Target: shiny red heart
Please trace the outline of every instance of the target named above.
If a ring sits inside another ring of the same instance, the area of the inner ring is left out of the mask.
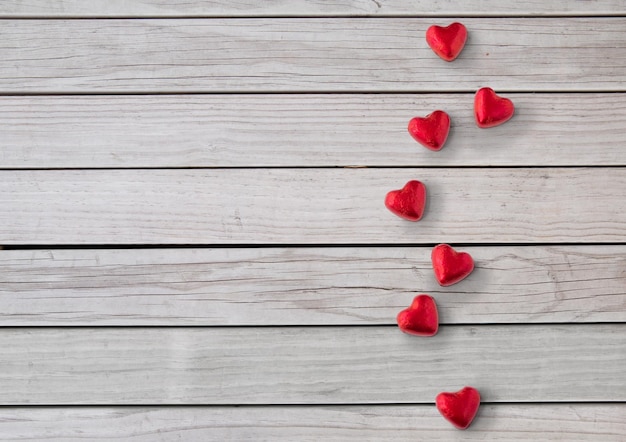
[[[416,221],[420,220],[423,214],[426,201],[426,188],[422,182],[415,180],[411,180],[401,189],[388,192],[385,199],[385,205],[391,212],[404,219],[411,221]]]
[[[486,87],[478,90],[475,96],[474,107],[476,123],[481,128],[490,128],[502,124],[511,119],[514,113],[514,105],[510,99],[500,97],[490,88]]]
[[[452,423],[457,429],[467,429],[475,417],[480,404],[480,394],[474,387],[466,387],[455,393],[443,392],[436,396],[436,407],[445,419]]]
[[[424,117],[415,117],[409,121],[408,130],[411,136],[418,142],[428,149],[435,151],[439,151],[443,146],[447,139],[450,127],[450,120],[449,116],[445,111],[437,110]]]
[[[436,334],[438,330],[438,314],[436,304],[432,297],[424,294],[415,297],[410,307],[400,312],[397,316],[397,322],[400,329],[406,333],[419,336],[432,336]]]
[[[457,58],[466,43],[467,35],[467,30],[463,24],[456,22],[446,27],[442,27],[434,25],[428,28],[426,35],[426,41],[433,51],[441,58],[449,62]]]
[[[468,276],[474,270],[474,262],[471,256],[465,252],[457,252],[450,246],[446,244],[439,244],[432,249],[431,257],[434,273],[437,280],[441,286],[450,286],[460,281]]]

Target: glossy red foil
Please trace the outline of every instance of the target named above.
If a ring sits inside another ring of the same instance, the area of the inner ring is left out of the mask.
[[[514,107],[513,102],[509,99],[498,96],[491,88],[486,87],[478,90],[475,96],[474,107],[476,124],[481,128],[488,128],[500,125],[511,119],[514,113]]]
[[[449,62],[457,58],[463,49],[467,39],[467,31],[465,26],[460,23],[456,22],[444,27],[434,25],[428,28],[426,35],[426,41],[433,51],[442,59]]]
[[[438,330],[438,312],[434,299],[427,295],[423,294],[415,297],[410,307],[400,312],[397,316],[397,322],[400,329],[404,332],[412,335],[423,336],[432,336],[436,334]]]
[[[459,391],[454,393],[444,392],[436,396],[436,407],[445,419],[452,423],[457,429],[467,429],[476,416],[480,403],[480,394],[474,387],[465,387]]]
[[[437,151],[441,150],[447,139],[450,128],[450,120],[449,116],[445,111],[437,110],[424,117],[415,117],[409,121],[408,130],[411,136],[418,142],[430,150]]]
[[[457,252],[450,246],[446,244],[439,244],[433,248],[431,255],[432,264],[435,277],[441,286],[450,286],[466,278],[474,270],[474,262],[472,257],[466,252]]]
[[[385,206],[394,214],[404,219],[411,221],[419,221],[423,215],[426,201],[426,188],[422,182],[415,180],[411,180],[401,189],[388,192],[385,199]]]

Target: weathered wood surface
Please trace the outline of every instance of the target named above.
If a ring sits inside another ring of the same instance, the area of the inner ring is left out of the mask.
[[[375,244],[396,243],[429,244],[442,242],[495,243],[622,242],[626,235],[626,174],[623,168],[414,169],[345,169],[105,170],[5,171],[0,176],[0,244],[306,244]],[[401,188],[411,178],[424,182],[428,190],[428,200],[424,217],[416,223],[403,220],[384,209],[384,197],[389,190]]]
[[[118,0],[96,1],[74,0],[4,0],[0,5],[0,17],[189,17],[278,16],[368,16],[411,15],[445,17],[452,17],[457,15],[472,16],[534,16],[555,15],[559,16],[580,15],[626,15],[626,8],[621,0],[602,0],[582,1],[552,0],[548,2],[537,0],[521,2],[511,1],[485,0],[478,2],[470,2],[459,0],[450,0],[433,2],[425,0],[353,0],[349,1],[331,0],[316,1],[306,0],[241,0],[236,2],[225,0],[210,1],[194,0]]]
[[[394,324],[397,313],[408,306],[417,293],[428,293],[436,298],[442,324],[495,323],[626,322],[626,246],[558,246],[554,247],[462,247],[474,257],[477,269],[466,280],[454,286],[441,288],[434,279],[430,257],[431,248],[302,248],[74,250],[6,250],[0,252],[0,326],[203,325],[217,326]]]
[[[0,405],[0,440],[577,440],[622,441],[626,437],[624,368],[626,364],[626,172],[625,168],[626,4],[615,0],[576,2],[477,2],[405,0],[140,1],[10,0],[0,4],[0,190],[0,246],[38,245],[34,250],[0,250]],[[429,260],[430,246],[439,242],[461,243],[478,261],[475,272],[459,285],[441,289],[432,279]],[[458,432],[440,417],[433,405],[435,394],[465,385],[479,387],[484,403],[470,431]],[[422,339],[402,334],[394,325],[396,313],[421,291],[436,296],[443,325],[435,338]],[[422,179],[430,189],[426,217],[419,223],[403,222],[383,209],[384,194],[410,179]],[[485,131],[475,128],[471,112],[474,91],[486,85],[515,100],[516,116],[508,125]],[[406,133],[407,120],[438,108],[450,112],[454,124],[447,148],[435,154],[420,147]],[[466,50],[452,65],[439,60],[426,46],[423,33],[430,24],[446,24],[460,18],[471,32]],[[216,248],[62,249],[47,245],[216,244]],[[334,166],[380,166],[375,169],[339,169]],[[304,247],[340,243],[347,247]]]
[[[194,167],[377,166],[519,166],[575,165],[626,166],[626,94],[590,94],[508,94],[516,106],[516,117],[503,126],[487,130],[477,129],[472,111],[474,94],[383,95],[203,95],[113,96],[6,96],[0,102],[0,168]],[[406,129],[409,120],[442,108],[452,116],[452,130],[445,148],[438,152],[429,151],[416,143]]]
[[[625,61],[626,57],[626,17],[602,18],[497,19],[485,18],[465,19],[464,23],[470,29],[469,40],[461,56],[452,65],[439,59],[426,44],[424,34],[433,19],[392,18],[388,19],[319,19],[109,20],[0,20],[0,93],[7,93],[224,92],[378,91],[429,92],[460,91],[471,92],[488,85],[499,91],[626,91]]]
[[[623,369],[626,363],[626,324],[588,324],[584,325],[543,325],[443,326],[433,338],[419,338],[404,334],[394,326],[356,327],[140,328],[4,328],[0,334],[0,404],[7,405],[50,404],[152,405],[183,404],[336,404],[431,403],[442,389],[453,391],[467,384],[478,388],[483,402],[626,402],[626,388]]]
[[[180,440],[188,441],[231,440],[278,441],[377,441],[387,440],[412,442],[416,440],[443,441],[496,441],[509,440],[535,442],[548,441],[573,441],[622,442],[626,431],[626,404],[573,404],[569,405],[503,404],[484,404],[470,429],[462,433],[454,429],[441,418],[433,405],[380,406],[216,407],[88,407],[0,408],[0,440],[33,441],[84,441],[89,440],[146,442]]]

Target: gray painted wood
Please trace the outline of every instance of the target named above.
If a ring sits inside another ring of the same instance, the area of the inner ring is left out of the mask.
[[[539,243],[624,243],[624,169],[419,169],[434,195],[423,223],[403,224],[382,209],[382,196],[416,170],[211,170],[0,172],[0,244],[41,244],[41,250],[7,252],[9,272],[0,276],[1,317],[25,322],[0,325],[140,325],[159,320],[155,328],[0,328],[0,404],[65,404],[70,407],[1,407],[0,440],[242,440],[624,440],[625,355],[623,246],[543,246]],[[394,0],[230,2],[130,1],[91,2],[26,0],[1,2],[0,17],[112,17],[433,15],[429,18],[342,19],[88,20],[2,20],[0,34],[0,168],[335,166],[390,165],[447,166],[623,166],[623,94],[584,95],[575,91],[625,92],[626,17],[600,17],[626,14],[622,2],[433,2]],[[419,339],[401,334],[394,326],[307,326],[303,325],[388,323],[426,277],[425,259],[406,254],[419,249],[370,249],[373,244],[405,242],[423,244],[439,242],[529,242],[528,247],[472,249],[480,258],[476,272],[461,285],[437,291],[444,323],[477,322],[515,322],[509,325],[445,325],[435,338]],[[468,46],[455,64],[442,63],[425,45],[423,35],[430,23],[446,24],[457,15],[560,16],[551,19],[491,18],[462,19],[471,31]],[[342,249],[46,250],[45,244],[286,244],[352,242],[366,246]],[[455,125],[449,146],[437,155],[421,150],[406,135],[407,118],[431,111],[435,103],[450,106]],[[486,401],[469,433],[455,431],[438,415],[432,404],[436,392],[477,385]],[[514,96],[517,116],[502,128],[481,132],[471,124],[471,93],[483,85]],[[428,97],[394,95],[162,96],[179,92],[368,92],[436,92]],[[45,97],[37,94],[156,93],[143,97]],[[252,407],[161,407],[157,404],[258,404]],[[263,325],[259,327],[167,328],[193,321],[194,325]],[[365,314],[356,310],[361,299],[375,306]],[[567,94],[518,94],[514,92],[571,92]],[[73,404],[108,404],[112,407],[77,407]],[[562,16],[588,14],[595,18],[567,19]],[[283,295],[293,304],[276,308]],[[547,321],[572,324],[528,324]]]
[[[476,269],[467,279],[451,287],[440,287],[434,278],[430,258],[431,248],[313,248],[66,250],[5,250],[0,252],[0,326],[103,325],[212,325],[216,326],[281,325],[323,325],[394,324],[397,313],[408,306],[417,293],[428,293],[437,301],[441,324],[484,323],[626,322],[626,246],[539,246],[535,247],[461,247],[475,258]]]
[[[561,0],[547,2],[535,0],[523,2],[490,0],[477,2],[467,2],[456,0],[450,0],[434,2],[423,0],[352,0],[348,1],[328,0],[319,1],[303,0],[276,0],[270,1],[242,0],[235,2],[224,0],[213,1],[165,0],[119,0],[95,1],[73,0],[5,0],[0,5],[0,17],[188,17],[223,16],[227,17],[240,16],[335,16],[339,15],[356,16],[417,15],[423,16],[452,17],[456,15],[473,16],[500,16],[515,15],[532,16],[555,15],[561,16],[596,15],[625,15],[626,11],[623,2],[616,0],[595,0],[580,2]]]
[[[3,20],[0,25],[0,93],[228,92],[377,91],[428,92],[459,91],[472,92],[487,85],[499,91],[626,91],[623,61],[626,57],[626,17],[612,18],[580,18],[520,19],[467,18],[463,21],[470,30],[469,40],[461,56],[451,64],[439,59],[426,44],[424,34],[433,19],[321,19],[103,20]]]
[[[505,404],[499,405],[483,404],[469,430],[462,432],[456,430],[440,416],[433,405],[381,406],[213,407],[132,407],[0,408],[0,440],[29,441],[122,441],[145,442],[182,440],[186,441],[233,440],[276,441],[379,441],[383,440],[406,441],[424,440],[435,441],[496,441],[509,440],[535,442],[540,441],[577,441],[622,442],[626,429],[623,417],[626,413],[626,404]]]
[[[516,116],[505,125],[487,130],[477,128],[472,114],[474,94],[383,95],[262,95],[32,96],[3,97],[0,103],[0,166],[4,168],[192,167],[339,166],[469,166],[626,165],[626,94],[595,94],[508,94],[516,106]],[[436,109],[444,109],[452,118],[452,129],[444,150],[432,152],[417,144],[406,130],[410,118],[426,115]]]
[[[442,242],[495,243],[621,242],[626,234],[626,175],[622,168],[461,169],[344,169],[112,170],[5,171],[0,176],[0,226],[0,244],[291,244],[348,243],[371,244],[398,243],[429,244]],[[384,199],[387,191],[400,188],[411,179],[422,180],[428,189],[428,200],[424,217],[418,222],[404,221],[384,208]]]
[[[367,327],[155,328],[6,328],[0,331],[0,379],[1,403],[5,405],[68,404],[120,405],[125,404],[336,404],[431,403],[439,392],[456,390],[467,384],[479,389],[483,402],[553,402],[626,401],[623,367],[626,363],[626,324],[541,325],[443,326],[433,338],[421,338],[404,334],[392,326]]]

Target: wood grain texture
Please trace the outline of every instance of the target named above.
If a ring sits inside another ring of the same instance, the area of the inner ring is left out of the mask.
[[[516,106],[516,116],[505,125],[487,130],[477,128],[472,111],[474,94],[383,95],[269,95],[35,96],[3,97],[0,103],[0,168],[7,168],[258,167],[385,165],[396,166],[519,166],[575,165],[626,166],[626,94],[592,94],[509,94]],[[410,136],[406,128],[411,118],[428,114],[436,109],[443,109],[451,116],[453,128],[443,151],[433,152],[418,145]]]
[[[348,1],[330,0],[241,0],[236,2],[225,0],[210,1],[196,0],[113,0],[101,1],[67,0],[4,0],[0,5],[0,17],[143,17],[268,16],[335,16],[339,15],[358,16],[412,15],[445,17],[458,15],[477,16],[488,16],[599,15],[625,15],[626,11],[623,2],[616,0],[569,1],[559,0],[547,2],[536,0],[523,2],[488,0],[477,2],[469,2],[457,0],[447,0],[434,2],[423,0],[352,0]]]
[[[442,419],[433,405],[373,406],[178,407],[132,407],[0,408],[0,440],[31,441],[84,441],[88,440],[145,442],[181,440],[188,441],[228,440],[281,441],[376,441],[387,440],[412,442],[416,440],[443,441],[496,441],[509,440],[535,442],[548,441],[577,441],[622,442],[626,429],[623,417],[626,413],[626,404],[579,404],[563,405],[483,404],[476,419],[469,430],[460,433]]]
[[[463,20],[471,33],[462,55],[452,64],[440,60],[426,44],[424,34],[433,19],[324,19],[100,20],[0,20],[0,93],[12,94],[23,93],[206,92],[398,91],[407,92],[476,91],[479,87],[490,86],[499,91],[626,91],[626,32],[626,18],[501,19],[479,18]]]
[[[0,326],[204,325],[221,326],[278,325],[394,325],[397,313],[408,306],[417,293],[427,293],[435,297],[442,324],[493,323],[626,322],[626,246],[560,246],[556,247],[462,247],[475,258],[476,270],[460,284],[442,288],[434,280],[429,248],[315,248],[68,250],[0,251]]]
[[[322,244],[453,243],[622,242],[626,234],[626,174],[624,168],[456,169],[223,169],[201,170],[109,170],[3,171],[0,175],[0,226],[0,244]],[[416,223],[405,221],[390,213],[384,206],[385,193],[400,188],[411,179],[422,180],[428,189],[428,201],[423,219]]]
[[[10,0],[0,4],[0,308],[0,440],[256,440],[569,440],[623,441],[626,436],[626,241],[626,107],[626,4],[616,0],[538,2],[366,0],[173,1],[149,0],[75,1]],[[434,283],[428,257],[432,243],[461,241],[478,262],[475,272],[461,284],[443,289]],[[484,403],[470,431],[457,432],[435,412],[434,395],[466,385],[479,387]],[[420,291],[436,297],[443,324],[438,335],[425,340],[400,333],[394,317]],[[408,119],[440,107],[453,115],[453,132],[444,152],[432,153],[416,145],[405,132]],[[516,117],[504,126],[483,132],[474,126],[471,111],[474,91],[488,85],[516,102]],[[407,223],[386,212],[382,203],[385,192],[417,178],[428,185],[429,201],[423,222]],[[470,31],[467,47],[455,63],[441,62],[424,43],[427,26],[462,20]],[[96,245],[214,244],[215,248],[100,248]],[[5,246],[36,245],[32,250],[1,250]],[[89,250],[49,245],[92,245]]]
[[[623,375],[626,362],[626,324],[512,326],[443,326],[435,337],[426,339],[404,334],[395,327],[169,328],[5,328],[0,331],[0,377],[1,405],[67,404],[135,405],[198,404],[336,404],[431,403],[442,388],[450,392],[469,384],[480,390],[483,402],[626,402],[626,388]]]

